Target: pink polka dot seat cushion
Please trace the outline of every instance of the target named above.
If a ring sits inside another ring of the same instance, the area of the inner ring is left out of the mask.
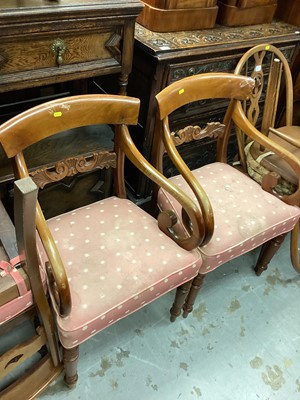
[[[67,274],[71,291],[72,307],[70,315],[64,318],[56,315],[59,334],[62,345],[66,348],[73,348],[103,329],[137,310],[176,287],[192,279],[197,275],[202,262],[199,250],[187,251],[178,246],[175,242],[159,230],[156,219],[150,216],[129,200],[112,197],[51,219],[47,221],[63,261]],[[39,255],[46,261],[45,253],[41,247]]]
[[[205,274],[232,259],[257,247],[273,238],[292,230],[299,218],[300,211],[298,207],[288,205],[271,194],[263,190],[260,185],[247,176],[231,166],[223,163],[216,162],[191,171],[206,192],[211,203],[214,214],[214,232],[210,242],[199,248],[202,256],[203,262],[200,270],[201,274]],[[172,209],[178,217],[178,221],[174,228],[179,234],[185,231],[180,218],[181,212],[181,206],[173,197],[161,188],[158,194],[158,205],[161,210]],[[191,189],[181,175],[177,175],[169,179],[195,199]]]

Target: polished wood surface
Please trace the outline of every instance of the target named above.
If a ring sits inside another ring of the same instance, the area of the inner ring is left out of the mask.
[[[174,9],[195,8],[212,7],[216,5],[217,1],[218,0],[145,0],[144,3],[148,3],[147,4],[157,8],[170,9]]]
[[[168,32],[188,30],[194,30],[212,28],[215,24],[218,11],[218,6],[211,7],[195,8],[169,8],[167,9],[154,7],[145,2],[144,4],[144,8],[137,18],[138,23],[155,32]]]
[[[273,0],[272,3],[263,4],[249,7],[247,3],[245,3],[246,7],[240,6],[235,6],[226,4],[222,1],[218,1],[219,12],[217,18],[217,23],[227,26],[245,26],[249,25],[258,24],[271,23],[273,19],[277,6],[276,0]]]

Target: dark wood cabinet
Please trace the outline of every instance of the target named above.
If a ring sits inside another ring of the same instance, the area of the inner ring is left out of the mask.
[[[131,71],[133,48],[134,24],[137,16],[142,8],[142,4],[137,0],[126,1],[122,0],[91,0],[87,2],[82,0],[60,0],[59,2],[43,0],[25,0],[21,1],[11,0],[2,0],[0,6],[0,92],[67,81],[105,74],[120,73],[119,81],[125,92],[128,75]]]
[[[151,153],[156,110],[155,95],[170,83],[190,75],[213,71],[233,71],[238,61],[244,52],[253,46],[260,43],[273,44],[277,46],[283,51],[291,64],[298,50],[300,35],[299,31],[296,27],[284,22],[275,21],[270,24],[256,25],[230,28],[219,25],[212,29],[186,32],[156,33],[138,25],[135,32],[135,45],[133,71],[129,81],[128,94],[139,97],[141,101],[141,111],[138,129],[133,130],[134,140],[147,159]],[[190,124],[203,126],[211,120],[222,120],[228,103],[221,100],[209,105],[205,102],[183,110],[171,117],[172,129],[176,130]],[[215,157],[215,140],[209,139],[200,149],[196,143],[183,145],[182,150],[188,158],[188,163],[191,168],[195,168],[213,161]],[[129,170],[127,178],[129,189],[135,198],[142,201],[150,195],[149,181]],[[165,171],[168,176],[177,173],[166,159]],[[235,153],[235,142],[233,136],[229,157],[233,157]]]

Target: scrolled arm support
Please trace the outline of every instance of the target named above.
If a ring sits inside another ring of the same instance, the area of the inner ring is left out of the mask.
[[[71,297],[69,285],[66,274],[64,266],[51,233],[45,220],[41,209],[38,203],[37,208],[36,222],[38,231],[49,261],[49,264],[47,270],[48,274],[51,270],[50,278],[51,284],[50,288],[56,303],[57,308],[59,312],[60,316],[64,317],[68,316],[71,310]]]
[[[187,250],[191,250],[197,247],[202,243],[205,236],[205,227],[202,213],[198,205],[194,202],[181,190],[169,181],[148,162],[140,153],[133,142],[126,126],[116,126],[115,139],[115,145],[124,152],[130,161],[141,171],[156,184],[170,193],[182,206],[184,208],[190,222],[189,225],[192,229],[191,234],[186,237],[179,236],[171,229],[176,220],[173,212],[168,211],[161,214],[158,219],[158,223],[161,230],[173,239],[178,245]]]
[[[164,129],[163,141],[165,148],[170,158],[180,173],[189,185],[194,194],[196,198],[201,211],[202,222],[204,229],[204,233],[201,241],[201,245],[208,243],[212,236],[214,231],[214,218],[212,206],[206,193],[198,181],[187,166],[180,155],[173,141],[168,128],[168,116],[163,121],[163,131]],[[182,220],[188,232],[191,228],[192,221],[188,219],[185,212],[183,210]]]

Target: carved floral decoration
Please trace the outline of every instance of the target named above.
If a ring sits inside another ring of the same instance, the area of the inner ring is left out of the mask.
[[[108,151],[100,151],[87,156],[70,157],[64,160],[59,161],[52,167],[47,166],[36,170],[30,173],[32,178],[38,187],[42,189],[47,184],[59,181],[67,177],[73,176],[79,173],[87,172],[97,168],[103,169],[104,168],[116,168],[116,154]]]
[[[214,138],[222,137],[225,129],[225,125],[219,122],[211,122],[207,123],[206,127],[202,129],[200,126],[188,126],[176,132],[172,132],[171,135],[175,146],[178,146],[184,143],[188,143],[194,140],[199,140],[205,138],[205,137]]]

